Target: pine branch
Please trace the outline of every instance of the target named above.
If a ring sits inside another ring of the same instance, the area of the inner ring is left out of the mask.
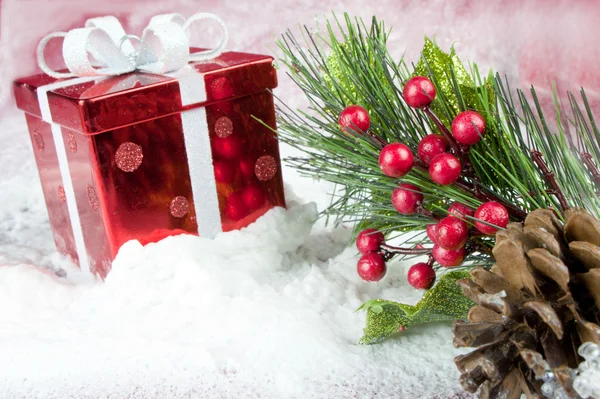
[[[413,70],[402,60],[395,60],[386,48],[387,32],[382,24],[374,18],[370,26],[345,15],[343,20],[333,19],[322,33],[311,34],[304,28],[304,44],[297,40],[291,32],[287,32],[279,43],[289,75],[305,94],[310,104],[308,111],[294,111],[278,100],[279,136],[284,141],[304,154],[286,160],[303,175],[332,182],[338,187],[332,195],[331,205],[323,214],[357,223],[357,229],[372,227],[387,232],[423,231],[433,215],[444,216],[450,203],[460,202],[474,209],[486,201],[500,202],[508,209],[512,220],[523,220],[528,212],[540,208],[567,209],[569,205],[585,208],[597,217],[600,210],[600,200],[596,192],[600,190],[600,134],[584,91],[580,91],[583,107],[569,94],[570,111],[563,110],[556,98],[556,124],[550,124],[543,111],[534,88],[528,93],[511,88],[506,78],[492,72],[482,77],[475,63],[465,68],[452,48],[448,55],[427,38],[421,59]],[[379,153],[384,144],[398,142],[408,145],[415,155],[419,140],[436,130],[446,138],[463,165],[463,175],[454,185],[440,186],[430,180],[426,166],[418,161],[411,172],[400,180],[383,176],[378,164]],[[479,143],[466,149],[458,145],[448,130],[452,119],[464,109],[475,110],[485,118],[487,132]],[[431,108],[424,111],[411,108],[405,102],[400,88],[413,75],[427,75],[436,86],[437,94]],[[419,215],[399,215],[390,203],[390,195],[400,182],[415,184],[426,199]],[[372,125],[366,134],[348,134],[341,131],[337,122],[340,112],[350,104],[359,104],[368,110]],[[486,263],[493,242],[491,237],[472,257]]]

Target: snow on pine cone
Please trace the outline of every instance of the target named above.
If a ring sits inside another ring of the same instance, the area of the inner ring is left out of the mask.
[[[576,368],[581,360],[576,351],[583,342],[600,343],[600,222],[584,210],[574,209],[565,212],[566,221],[564,225],[551,210],[542,209],[530,212],[524,223],[512,223],[504,230],[498,232],[493,252],[496,263],[489,272],[479,266],[471,271],[472,278],[458,281],[464,294],[478,304],[470,309],[467,321],[456,321],[453,327],[455,347],[477,347],[473,352],[455,357],[455,362],[461,374],[460,381],[465,390],[472,392],[479,390],[482,398],[519,398],[523,392],[527,398],[541,398],[550,384],[557,386],[564,398],[579,398],[572,386]]]

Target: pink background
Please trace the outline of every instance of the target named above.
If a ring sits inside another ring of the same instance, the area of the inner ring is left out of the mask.
[[[119,16],[129,33],[139,34],[152,15],[169,12],[179,12],[186,16],[202,11],[217,13],[225,19],[231,34],[229,49],[272,54],[276,52],[274,40],[288,28],[297,31],[299,23],[315,27],[316,18],[347,11],[353,15],[367,19],[374,15],[386,21],[388,27],[394,26],[389,49],[399,57],[405,52],[409,60],[416,60],[424,35],[435,36],[439,44],[447,48],[453,41],[464,60],[469,58],[486,68],[493,65],[496,70],[505,73],[525,87],[532,83],[545,88],[550,78],[557,78],[561,89],[576,89],[583,84],[590,92],[600,86],[600,54],[597,39],[600,35],[597,17],[600,13],[600,1],[591,0],[569,1],[542,0],[534,1],[500,0],[481,1],[473,0],[442,1],[378,0],[337,1],[333,0],[268,0],[256,1],[234,0],[93,0],[0,0],[1,7],[0,52],[0,108],[5,112],[13,112],[10,83],[14,77],[38,72],[34,57],[35,48],[39,39],[49,32],[81,27],[86,18],[110,14]],[[279,96],[290,103],[301,101],[301,97],[282,73]],[[211,44],[209,40],[196,45]]]

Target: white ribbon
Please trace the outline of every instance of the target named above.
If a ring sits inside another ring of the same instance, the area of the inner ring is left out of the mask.
[[[118,19],[113,16],[94,18],[87,21],[84,28],[79,28],[66,32],[54,32],[43,38],[38,45],[37,58],[39,66],[46,74],[57,79],[88,76],[117,75],[138,71],[160,74],[177,71],[189,63],[213,59],[222,53],[228,41],[228,32],[222,19],[212,13],[198,13],[186,20],[179,14],[167,14],[154,16],[143,32],[141,39],[134,35],[127,35]],[[221,31],[221,41],[215,48],[190,54],[189,31],[193,24],[205,20],[216,21]],[[44,56],[44,50],[50,40],[63,36],[62,56],[69,72],[59,72],[49,68]],[[132,38],[140,43],[137,52],[131,42]],[[97,62],[92,62],[90,56]]]

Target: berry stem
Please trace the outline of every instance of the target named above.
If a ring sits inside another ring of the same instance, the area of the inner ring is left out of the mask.
[[[449,143],[451,147],[451,152],[460,159],[463,175],[470,178],[479,182],[479,178],[476,174],[469,157],[470,146],[461,145],[457,142],[452,134],[444,124],[440,120],[431,109],[425,107],[424,111],[437,127]],[[478,186],[474,184],[474,192],[479,193],[480,190]]]
[[[463,179],[459,179],[459,181],[455,182],[456,186],[472,194],[476,198],[484,202],[494,201],[499,203],[503,205],[513,217],[518,220],[524,220],[527,215],[527,213],[513,204],[506,201],[498,197],[493,194],[488,194],[483,192],[477,185],[471,184],[467,182]]]
[[[443,218],[440,216],[435,214],[433,211],[426,209],[421,205],[419,205],[416,209],[416,213],[428,217],[437,221],[441,220]]]
[[[378,136],[370,132],[370,130],[366,132],[362,132],[357,130],[358,129],[356,126],[355,128],[348,132],[349,133],[354,137],[365,136],[369,138],[372,143],[376,147],[380,150],[384,148],[388,143],[386,142]]]
[[[429,107],[423,108],[423,110],[433,122],[451,146],[451,152],[462,159],[463,157],[463,153],[460,147],[457,142],[454,138],[451,133],[446,127],[433,112]]]
[[[593,161],[593,158],[591,154],[586,152],[582,152],[581,155],[584,164],[588,169],[592,175],[593,178],[596,184],[600,186],[600,173],[597,168]]]
[[[477,176],[469,158],[469,146],[460,146],[448,129],[439,119],[431,109],[427,107],[423,110],[433,122],[448,141],[451,147],[451,151],[460,159],[464,176],[472,179],[476,183],[469,183],[463,179],[461,179],[453,184],[471,194],[476,198],[483,201],[495,201],[501,203],[515,219],[522,220],[526,217],[527,213],[514,205],[505,201],[498,197],[492,194],[487,194],[483,192],[478,184],[479,180],[479,176]]]
[[[487,194],[483,192],[477,184],[470,183],[467,181],[461,178],[454,183],[455,186],[472,195],[476,198],[484,202],[493,201],[498,202],[505,206],[513,218],[519,220],[524,220],[527,214],[526,212],[512,204],[507,202],[500,198],[492,194]],[[417,168],[425,173],[428,173],[428,167],[420,160],[416,159],[413,167]],[[473,179],[477,181],[476,177],[472,177]]]
[[[381,249],[386,252],[392,254],[413,255],[417,255],[430,254],[432,249],[428,248],[411,248],[397,247],[385,244],[381,244]]]
[[[544,160],[541,152],[534,149],[531,153],[534,162],[538,167],[541,171],[544,177],[548,183],[551,187],[558,200],[563,211],[570,208],[561,189],[556,181],[554,174],[548,167]]]
[[[378,136],[370,132],[370,129],[367,133],[367,135],[374,140],[379,148],[379,149],[383,149],[388,143]]]
[[[435,262],[435,260],[432,254],[429,254],[428,259],[429,260],[425,263],[432,268]]]

